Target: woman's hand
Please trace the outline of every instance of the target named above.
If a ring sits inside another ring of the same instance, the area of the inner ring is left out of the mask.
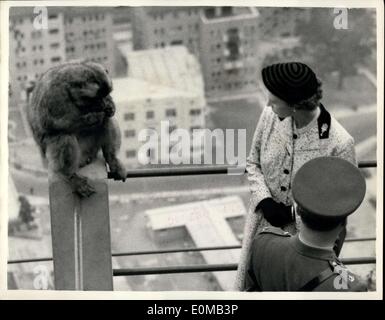
[[[259,204],[257,208],[261,209],[265,218],[272,226],[277,227],[282,227],[289,223],[293,221],[291,206],[287,206],[282,203],[278,203],[271,198],[264,198]]]

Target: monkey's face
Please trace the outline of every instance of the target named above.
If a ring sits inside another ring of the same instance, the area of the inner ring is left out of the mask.
[[[82,62],[80,63],[71,63],[64,65],[60,72],[62,72],[64,77],[67,81],[67,88],[72,100],[79,110],[83,113],[103,111],[107,108],[111,114],[111,104],[115,110],[112,100],[109,94],[112,90],[112,82],[106,70],[99,64],[91,62]]]

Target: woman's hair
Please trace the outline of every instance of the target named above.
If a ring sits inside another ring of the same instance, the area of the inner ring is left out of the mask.
[[[316,109],[319,105],[320,101],[322,97],[322,83],[317,77],[317,85],[318,83],[317,89],[315,94],[309,98],[306,99],[296,103],[291,104],[292,107],[298,110],[308,110],[310,111]]]

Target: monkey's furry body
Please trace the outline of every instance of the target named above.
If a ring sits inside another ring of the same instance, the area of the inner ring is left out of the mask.
[[[100,148],[111,172],[119,179],[124,181],[126,177],[126,171],[116,156],[121,144],[120,130],[113,116],[115,112],[115,106],[111,97],[112,83],[106,71],[101,65],[91,62],[69,62],[50,69],[42,75],[35,86],[29,103],[27,115],[33,136],[50,168],[66,177],[73,188],[80,196],[88,196],[96,191],[85,177],[80,176],[77,172],[80,168],[94,161]]]

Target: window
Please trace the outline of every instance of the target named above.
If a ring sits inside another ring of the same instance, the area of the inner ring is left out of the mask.
[[[127,150],[126,153],[126,157],[129,158],[134,158],[136,155],[136,150],[130,149],[131,150]]]
[[[50,19],[54,19],[58,18],[58,15],[56,14],[50,14],[48,18]]]
[[[56,63],[56,62],[60,62],[61,61],[61,57],[52,57],[51,60],[51,62]]]
[[[56,49],[59,48],[60,44],[58,43],[51,43],[50,46],[52,49]]]
[[[176,115],[176,110],[174,109],[167,109],[166,112],[166,116],[169,117],[175,117]]]
[[[191,109],[190,112],[190,116],[197,116],[201,114],[201,109]]]
[[[202,129],[201,126],[192,126],[190,127],[190,131],[192,134],[194,130]]]
[[[169,44],[174,45],[183,45],[183,40],[174,40]]]
[[[132,130],[126,130],[125,129],[124,134],[126,138],[130,138],[135,137],[135,130],[131,129]]]
[[[59,29],[55,28],[57,29],[51,29],[49,30],[49,34],[58,34],[59,33]]]
[[[124,120],[127,121],[131,121],[135,119],[135,114],[133,113],[125,113],[124,116]]]
[[[147,111],[146,114],[146,119],[153,119],[155,114],[154,115],[154,111]]]

